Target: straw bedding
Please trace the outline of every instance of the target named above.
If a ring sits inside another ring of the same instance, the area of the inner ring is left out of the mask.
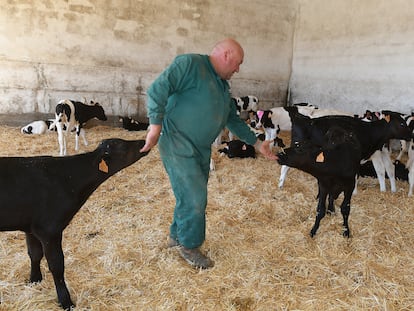
[[[64,232],[63,243],[66,281],[78,310],[414,310],[414,281],[413,198],[407,197],[408,183],[397,181],[398,193],[381,193],[376,179],[366,178],[359,179],[358,194],[352,198],[350,219],[351,239],[342,238],[342,217],[338,209],[336,215],[324,217],[317,234],[313,239],[308,236],[314,221],[316,204],[316,179],[292,168],[282,190],[278,189],[279,165],[260,156],[256,159],[230,159],[220,156],[213,150],[216,167],[210,178],[207,217],[207,239],[202,249],[217,262],[212,270],[202,271],[191,268],[180,258],[176,250],[165,248],[174,201],[168,180],[159,158],[158,149],[154,148],[148,156],[110,178],[95,191]],[[59,310],[53,281],[45,260],[41,261],[45,279],[40,284],[28,285],[29,265],[24,236],[22,232],[1,232],[0,237],[0,310]],[[57,136],[54,132],[39,136],[23,136],[17,127],[0,126],[0,156],[58,155]],[[100,140],[111,137],[130,139],[145,138],[145,132],[128,132],[120,128],[98,126],[87,130],[88,147],[81,145],[80,153],[95,149]],[[69,154],[73,154],[74,138],[70,137],[68,143]]]

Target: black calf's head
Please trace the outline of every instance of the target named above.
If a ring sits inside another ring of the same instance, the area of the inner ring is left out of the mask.
[[[285,165],[303,170],[303,168],[308,166],[311,162],[312,163],[316,162],[317,155],[321,152],[321,148],[314,145],[309,142],[311,141],[305,141],[301,142],[297,142],[290,147],[285,149],[281,152],[278,153],[278,160],[277,160],[280,165]]]
[[[56,106],[55,111],[56,115],[60,116],[59,122],[65,121],[69,121],[70,120],[71,112],[71,108],[69,104],[67,103],[71,101],[66,100],[64,101],[62,101]],[[61,119],[64,118],[64,120]]]
[[[388,122],[390,131],[389,139],[397,139],[410,140],[412,136],[412,132],[411,130],[404,119],[400,113],[395,112],[387,110],[384,110],[380,113],[382,113],[383,119],[384,119]]]
[[[140,149],[144,146],[145,142],[144,140],[126,140],[115,138],[111,139],[106,139],[101,142],[98,147],[97,150],[99,154],[99,170],[105,173],[107,173],[109,177],[124,168],[134,163],[144,156],[146,156],[149,152],[141,153]]]
[[[128,117],[124,116],[119,116],[119,122],[121,122],[123,127],[124,128],[128,127],[128,124],[129,126],[132,122],[132,119]]]
[[[96,118],[100,119],[98,120],[106,121],[107,119],[103,108],[99,103],[91,101],[91,105],[95,106],[97,108],[96,113]]]

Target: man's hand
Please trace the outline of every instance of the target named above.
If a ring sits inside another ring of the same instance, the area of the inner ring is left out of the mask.
[[[147,133],[145,145],[141,148],[140,152],[146,152],[148,151],[157,144],[160,134],[161,133],[162,125],[155,124],[151,124],[149,128],[149,132]]]
[[[263,141],[257,140],[257,141],[254,146],[255,146],[255,148],[259,150],[267,159],[272,160],[277,160],[278,158],[276,155],[271,152],[270,147],[270,143],[272,143],[272,141],[267,140]]]

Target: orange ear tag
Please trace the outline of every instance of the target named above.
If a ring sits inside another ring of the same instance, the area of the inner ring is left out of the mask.
[[[320,163],[324,162],[324,155],[322,151],[316,158],[316,162],[320,162]]]
[[[99,170],[103,172],[108,173],[108,167],[105,161],[104,162],[103,158],[99,164]]]

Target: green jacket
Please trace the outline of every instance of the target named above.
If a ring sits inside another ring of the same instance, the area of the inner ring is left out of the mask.
[[[193,54],[185,54],[176,57],[170,66],[166,68],[147,90],[147,107],[150,124],[162,124],[164,132],[172,131],[184,136],[194,145],[204,148],[209,148],[222,129],[226,127],[243,141],[253,145],[256,141],[255,135],[237,114],[235,106],[231,102],[228,82],[220,78],[215,71],[207,55]]]

